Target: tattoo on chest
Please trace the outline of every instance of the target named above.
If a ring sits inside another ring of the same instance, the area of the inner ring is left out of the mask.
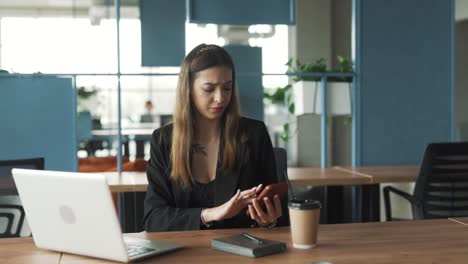
[[[203,146],[197,143],[193,144],[192,147],[191,152],[194,154],[201,154],[205,156],[207,156],[206,148]]]

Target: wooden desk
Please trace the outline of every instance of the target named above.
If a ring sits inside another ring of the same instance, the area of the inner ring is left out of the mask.
[[[300,250],[292,248],[289,228],[259,229],[240,229],[152,233],[132,234],[132,236],[176,242],[186,246],[184,250],[144,260],[138,263],[221,263],[225,264],[234,263],[313,263],[319,261],[328,261],[334,263],[356,264],[367,263],[379,264],[384,263],[412,263],[416,264],[437,263],[468,263],[468,227],[447,219],[435,220],[335,225],[321,225],[319,233],[318,248],[307,250]],[[259,237],[285,241],[288,245],[285,253],[254,259],[225,253],[211,249],[210,239],[239,233],[248,232]],[[10,256],[40,256],[48,253],[34,247],[30,238],[18,239],[11,245],[14,239],[8,239],[0,240],[0,262],[4,263]],[[61,263],[67,264],[90,263],[98,264],[111,262],[62,253]],[[25,263],[59,263],[57,262],[41,262],[40,259],[29,258],[30,262]],[[8,249],[14,252],[5,254]],[[51,257],[56,253],[49,253]]]
[[[146,172],[122,172],[119,176],[119,172],[99,172],[98,174],[106,175],[107,182],[111,191],[115,193],[126,192],[146,192],[148,183],[147,179]]]
[[[354,173],[351,173],[345,170],[342,170],[338,167],[323,168],[311,167],[302,167],[300,168],[288,168],[288,175],[289,179],[293,185],[312,185],[319,186],[342,185],[353,185],[370,184],[371,180],[369,177]]]
[[[419,172],[419,166],[363,166],[361,167],[337,167],[337,169],[346,172],[370,178],[370,184],[386,183],[395,182],[414,182]]]
[[[155,128],[123,128],[120,133],[124,136],[145,136],[149,138],[152,134],[154,132]],[[104,137],[111,136],[117,136],[119,130],[115,129],[99,129],[97,130],[92,130],[92,135],[95,136],[102,136],[100,137],[106,136]]]
[[[288,176],[293,186],[333,186],[356,185],[363,185],[361,198],[352,198],[352,208],[362,208],[362,212],[358,210],[353,211],[352,219],[357,222],[364,221],[378,221],[380,218],[380,190],[378,185],[371,185],[386,182],[409,182],[415,180],[419,169],[417,166],[376,166],[374,167],[332,167],[323,169],[315,167],[293,168],[288,168]],[[147,179],[146,172],[123,172],[120,177],[117,172],[104,173],[108,178],[108,182],[112,192],[146,192],[147,188]]]
[[[456,218],[449,218],[449,220],[456,222],[463,225],[468,226],[468,217],[458,217]]]
[[[361,206],[363,212],[359,213],[353,212],[353,219],[358,222],[365,221],[380,221],[380,183],[409,182],[413,182],[415,181],[419,171],[419,166],[363,166],[361,167],[337,167],[336,169],[353,174],[360,175],[369,178],[369,185],[363,185],[358,188],[360,202],[354,201]]]
[[[28,264],[55,263],[59,263],[61,254],[57,252],[43,250],[36,248],[33,242],[32,238],[11,238],[9,239],[0,239],[0,263],[17,264]]]
[[[295,186],[311,185],[318,186],[343,185],[353,185],[370,184],[371,180],[369,177],[340,170],[335,167],[322,169],[323,168],[308,167],[306,168],[288,168],[288,176],[291,182]],[[102,172],[98,174],[106,175],[110,188],[112,192],[146,192],[148,182],[147,179],[146,172],[124,172],[120,175],[116,172]]]

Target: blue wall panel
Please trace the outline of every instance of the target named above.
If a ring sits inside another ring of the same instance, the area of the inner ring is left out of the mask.
[[[453,114],[452,110],[453,82],[452,74],[453,70],[453,0],[432,0],[428,1],[412,0],[361,0],[361,29],[359,41],[361,54],[359,54],[360,84],[358,123],[357,131],[359,139],[356,149],[360,165],[399,164],[415,164],[420,161],[425,147],[429,142],[448,141],[452,139]]]
[[[238,88],[242,114],[245,116],[260,120],[264,120],[263,92],[262,75],[262,48],[237,45],[232,45],[224,47],[233,58],[236,69],[237,88]]]
[[[45,168],[53,170],[76,171],[77,165],[76,148],[76,110],[75,95],[71,78],[37,77],[0,77],[0,160],[18,159],[40,157],[45,157]]]
[[[142,66],[180,66],[185,54],[185,25],[186,17],[185,0],[140,0],[141,37],[142,49]]]
[[[228,24],[234,25],[257,24],[295,24],[295,0],[239,0],[231,1],[209,0],[187,0],[187,15],[190,23],[205,23]]]

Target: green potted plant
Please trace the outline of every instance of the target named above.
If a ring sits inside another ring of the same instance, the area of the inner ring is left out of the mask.
[[[99,104],[98,97],[97,98],[98,89],[94,86],[90,87],[86,87],[82,86],[83,87],[78,87],[77,92],[77,102],[78,112],[91,112],[94,110],[96,110]]]
[[[288,85],[274,89],[274,91],[270,93],[268,92],[264,92],[264,97],[269,104],[277,105],[286,109],[288,115],[294,115],[295,109],[295,104],[292,95],[292,85],[288,83]],[[283,126],[283,130],[280,137],[284,142],[288,142],[292,136],[290,126],[291,122],[287,121]]]
[[[309,112],[321,114],[321,94],[320,90],[321,84],[321,77],[317,76],[293,76],[293,85],[289,84],[283,87],[279,87],[270,92],[264,92],[264,97],[269,104],[275,104],[285,107],[289,115],[299,115]],[[344,93],[346,111],[342,110],[338,114],[349,115],[351,110],[350,100],[351,100],[350,93],[352,77],[328,77],[327,89],[332,90],[332,97],[337,91],[343,97],[342,93]],[[323,73],[328,72],[325,59],[321,58],[313,63],[302,63],[298,60],[290,59],[286,64],[288,67],[288,73]],[[332,72],[348,73],[352,73],[352,63],[350,59],[341,56],[337,56],[337,68]],[[292,121],[284,122],[281,138],[284,142],[288,142],[291,138],[293,134],[291,130]],[[337,114],[337,110],[330,109],[330,103],[328,114],[331,115]],[[345,121],[350,124],[350,117]],[[307,104],[303,102],[311,102],[312,100],[313,104]],[[332,100],[332,104],[338,104]],[[301,109],[298,110],[298,104]]]
[[[304,77],[298,76],[293,76],[293,88],[294,100],[296,108],[296,115],[310,113],[321,114],[322,110],[321,101],[322,96],[321,93],[321,77],[317,76],[308,76]],[[351,112],[351,87],[352,77],[328,77],[327,82],[327,113],[330,115],[349,115]],[[329,72],[352,73],[352,63],[350,59],[341,56],[337,56],[337,68],[330,71],[327,69],[325,59],[321,58],[313,63],[302,63],[298,60],[290,59],[286,65],[288,66],[288,73],[324,73]]]

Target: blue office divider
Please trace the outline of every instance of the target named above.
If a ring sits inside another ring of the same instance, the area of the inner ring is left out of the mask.
[[[226,24],[237,25],[260,24],[295,24],[295,0],[239,0],[231,1],[209,0],[187,0],[187,15],[190,23],[205,23]]]
[[[453,76],[454,2],[450,0],[432,0],[428,1],[412,0],[356,0],[358,5],[358,22],[357,54],[359,86],[357,103],[355,145],[356,165],[417,164],[421,160],[425,147],[429,142],[452,141],[453,113]]]
[[[180,66],[185,54],[185,23],[186,19],[185,0],[140,0],[141,37],[142,49],[142,66]]]
[[[76,171],[77,167],[76,144],[76,111],[75,94],[71,78],[1,76],[0,81],[0,160],[22,159],[40,157],[45,157],[45,169],[71,171]]]
[[[263,91],[262,76],[262,53],[261,48],[238,45],[232,45],[224,47],[233,58],[236,69],[236,77],[242,114],[248,117],[260,120],[264,119]]]

